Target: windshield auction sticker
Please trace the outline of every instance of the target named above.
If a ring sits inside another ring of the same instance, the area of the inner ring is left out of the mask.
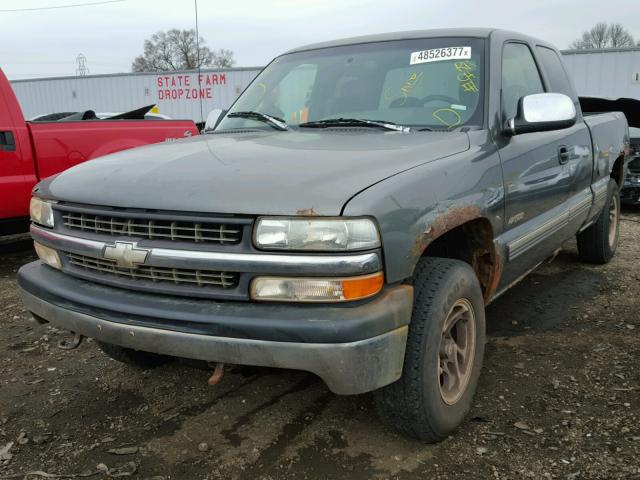
[[[431,62],[451,60],[466,60],[471,59],[471,54],[472,50],[470,46],[466,46],[462,47],[449,47],[434,49],[419,51],[411,53],[410,62],[411,65]]]

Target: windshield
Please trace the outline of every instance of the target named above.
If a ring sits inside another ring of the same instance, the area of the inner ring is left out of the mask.
[[[472,38],[433,38],[414,40],[390,41],[328,48],[287,54],[277,58],[263,70],[232,107],[229,113],[256,112],[282,119],[292,128],[304,123],[340,118],[384,121],[410,127],[449,130],[464,126],[482,126],[483,87],[484,40]],[[244,129],[248,128],[271,129],[264,121],[245,117],[224,118],[216,130]]]

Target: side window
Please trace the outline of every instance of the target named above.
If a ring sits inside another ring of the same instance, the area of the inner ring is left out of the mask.
[[[574,96],[574,92],[560,58],[556,52],[549,48],[539,46],[536,48],[544,71],[549,82],[550,91],[567,95],[573,98]]]
[[[528,46],[520,43],[509,43],[504,46],[502,62],[502,83],[503,113],[507,119],[516,116],[518,102],[521,97],[532,94],[540,93],[544,92],[543,84],[532,54]]]

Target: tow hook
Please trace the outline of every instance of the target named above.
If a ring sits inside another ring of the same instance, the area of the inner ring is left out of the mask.
[[[214,370],[211,376],[208,380],[208,384],[212,386],[216,385],[217,384],[222,380],[224,373],[224,363],[216,363],[215,366]],[[212,366],[212,364],[209,365]]]
[[[72,332],[73,337],[71,340],[67,339],[60,340],[57,345],[58,348],[65,350],[71,350],[77,348],[81,343],[84,337],[80,333]]]

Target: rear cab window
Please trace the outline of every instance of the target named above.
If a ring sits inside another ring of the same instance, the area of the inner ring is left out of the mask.
[[[537,46],[536,49],[543,70],[549,83],[548,87],[550,92],[565,94],[576,101],[577,99],[574,90],[565,70],[561,60],[557,53],[553,49],[542,46]]]

